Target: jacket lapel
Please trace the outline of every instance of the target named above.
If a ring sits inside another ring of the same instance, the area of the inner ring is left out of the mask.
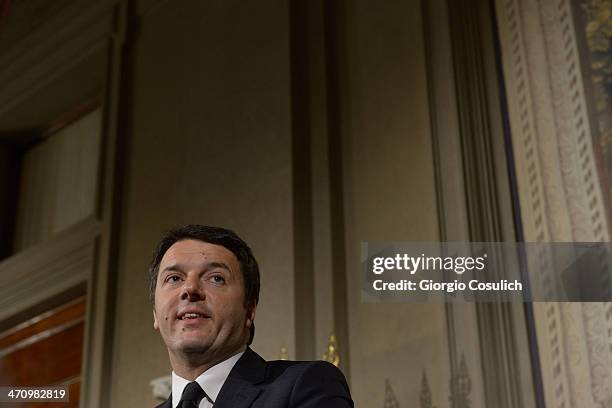
[[[253,385],[239,379],[228,377],[217,399],[214,404],[214,408],[249,408],[253,402],[262,390]]]
[[[247,347],[244,354],[238,361],[231,371],[227,379],[222,387],[215,403],[215,408],[246,408],[250,407],[262,390],[255,385],[265,380],[266,366],[266,362],[257,354]]]

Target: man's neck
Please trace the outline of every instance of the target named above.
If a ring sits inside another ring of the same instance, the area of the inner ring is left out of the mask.
[[[169,356],[172,368],[175,373],[186,380],[193,381],[202,374],[212,367],[245,350],[247,346],[243,346],[235,351],[220,357],[207,359],[200,361],[192,356],[176,354],[169,350]]]

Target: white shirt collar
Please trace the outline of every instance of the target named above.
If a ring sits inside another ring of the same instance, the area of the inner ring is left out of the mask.
[[[230,372],[236,363],[244,353],[244,351],[240,352],[210,368],[200,375],[195,380],[212,400],[216,401],[218,395]],[[172,374],[172,407],[176,408],[180,401],[181,396],[185,387],[190,381],[183,378],[178,375],[173,371]]]

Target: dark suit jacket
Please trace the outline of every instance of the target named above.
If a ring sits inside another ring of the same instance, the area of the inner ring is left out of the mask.
[[[298,362],[294,361],[273,361],[267,362],[248,347],[245,352],[232,369],[214,404],[214,408],[321,408],[345,408],[354,407],[346,381],[340,370],[330,363],[319,361]],[[168,400],[155,408],[171,408],[172,396]]]

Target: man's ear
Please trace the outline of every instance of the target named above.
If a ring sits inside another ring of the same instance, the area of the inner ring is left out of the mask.
[[[245,327],[250,328],[252,325],[253,324],[256,312],[257,304],[253,305],[247,313],[245,323]]]
[[[154,321],[153,326],[155,330],[159,330],[159,326],[156,315],[155,310],[156,309],[153,309],[153,313]]]

